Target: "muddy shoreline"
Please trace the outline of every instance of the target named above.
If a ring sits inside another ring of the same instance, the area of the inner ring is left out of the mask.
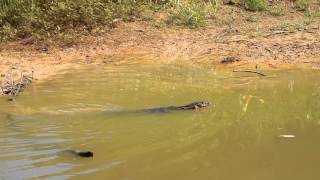
[[[185,63],[203,63],[213,66],[219,65],[234,68],[257,69],[301,68],[320,69],[320,23],[314,24],[307,29],[294,32],[274,30],[271,30],[270,23],[274,23],[272,18],[265,23],[263,22],[253,24],[241,23],[234,27],[213,25],[200,29],[192,29],[176,27],[161,29],[155,27],[144,21],[140,21],[120,24],[115,28],[102,35],[96,36],[86,36],[81,38],[75,43],[69,46],[51,46],[45,43],[34,43],[23,40],[7,43],[0,44],[0,71],[2,84],[8,72],[14,69],[18,69],[22,72],[29,73],[33,71],[36,79],[41,81],[69,69],[76,69],[90,65],[109,64],[119,65],[123,64],[156,63],[173,63],[177,61],[182,61]],[[221,63],[224,59],[229,57],[236,57],[237,61],[230,63]],[[264,29],[269,29],[268,31],[261,31],[259,35],[255,35],[254,26]],[[15,74],[19,78],[19,72]]]

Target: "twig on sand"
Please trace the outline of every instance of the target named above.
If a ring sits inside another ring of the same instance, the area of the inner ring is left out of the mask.
[[[266,74],[260,72],[249,70],[233,70],[233,72],[242,72],[253,73],[257,74],[261,76],[266,76]]]

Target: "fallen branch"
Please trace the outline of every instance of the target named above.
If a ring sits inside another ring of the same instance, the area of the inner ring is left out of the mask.
[[[266,76],[266,74],[260,72],[249,70],[233,70],[233,72],[242,72],[253,73],[257,74],[261,76]]]

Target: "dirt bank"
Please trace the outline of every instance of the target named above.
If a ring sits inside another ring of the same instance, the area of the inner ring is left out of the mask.
[[[262,68],[277,68],[294,66],[320,69],[320,18],[305,23],[308,19],[302,14],[288,11],[286,15],[277,17],[260,13],[247,12],[239,8],[233,7],[228,7],[217,13],[217,17],[224,17],[211,19],[207,28],[195,29],[190,29],[182,27],[160,27],[156,24],[140,20],[128,23],[121,22],[114,28],[102,34],[94,36],[84,36],[71,43],[60,46],[53,46],[46,43],[36,43],[31,39],[26,39],[14,42],[0,44],[0,72],[3,81],[5,75],[13,68],[28,73],[34,70],[36,79],[45,79],[63,70],[77,68],[90,64],[102,64],[142,63],[146,60],[159,63],[165,63],[177,60],[183,60],[194,63],[208,63],[213,66],[217,64],[226,57],[233,56],[239,58],[239,61],[225,66],[242,66],[246,68],[257,67]],[[255,22],[247,21],[249,17],[255,18]],[[232,24],[227,20],[232,19]]]

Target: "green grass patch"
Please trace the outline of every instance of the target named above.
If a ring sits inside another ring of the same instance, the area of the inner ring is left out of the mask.
[[[249,16],[244,19],[248,22],[257,22],[258,20],[258,18],[254,16]]]
[[[295,0],[294,6],[295,4],[295,8],[299,11],[307,11],[309,7],[311,1],[307,0],[297,0],[296,2]]]
[[[252,12],[261,11],[267,10],[268,5],[267,0],[228,0],[224,2],[226,3],[224,4],[234,5],[242,7],[249,11],[254,11]]]
[[[277,17],[277,16],[281,16],[285,15],[285,11],[281,8],[271,8],[268,10],[270,15]]]
[[[198,9],[193,9],[186,7],[181,7],[171,15],[167,22],[171,24],[181,25],[185,25],[192,28],[203,27],[207,25],[206,13]]]
[[[250,11],[263,11],[267,9],[267,4],[266,0],[242,0],[242,2],[245,8]]]
[[[90,32],[98,26],[108,25],[114,19],[119,18],[126,20],[130,19],[130,16],[138,16],[141,11],[140,7],[151,7],[154,3],[148,0],[142,0],[138,1],[132,0],[115,1],[107,0],[49,0],[51,1],[43,0],[1,0],[0,7],[0,40],[7,40],[31,36],[48,37],[54,37],[62,33],[68,33],[70,30],[77,33],[82,32]],[[157,5],[162,6],[162,1]]]
[[[138,17],[144,19],[156,12],[161,11],[168,13],[168,16],[172,23],[192,27],[201,27],[206,25],[207,18],[214,12],[217,5],[217,0],[186,0],[182,1],[176,0],[0,0],[0,41],[4,41],[33,36],[45,38],[57,37],[64,33],[75,34],[91,32],[98,27],[111,24],[114,19],[120,18],[125,21],[130,21],[134,17]]]
[[[320,0],[296,0],[294,4],[295,9],[298,11],[304,12],[306,16],[311,17],[320,17]]]
[[[218,4],[216,0],[189,0],[182,2],[176,1],[176,3],[172,3],[172,8],[171,12],[167,21],[170,24],[183,25],[187,26],[191,28],[195,28],[202,27],[206,26],[208,17],[214,13],[216,9]]]
[[[218,8],[220,1],[216,0],[0,0],[0,41],[6,41],[33,36],[42,39],[47,39],[54,38],[63,39],[64,35],[70,39],[75,35],[93,33],[105,26],[114,26],[113,20],[118,19],[125,21],[131,21],[136,17],[148,21],[156,27],[165,27],[171,24],[185,26],[192,28],[197,28],[206,26],[209,19],[213,17]],[[262,11],[267,10],[271,15],[276,16],[284,15],[284,10],[278,5],[274,8],[269,8],[267,0],[232,0],[232,4],[242,7],[249,11]],[[320,16],[320,0],[297,0],[295,3],[295,8],[300,11],[304,11],[306,15],[311,19],[315,19]],[[256,22],[256,18],[246,17],[247,22]],[[166,15],[158,18],[154,15],[158,13]],[[231,18],[230,25],[233,21]]]

